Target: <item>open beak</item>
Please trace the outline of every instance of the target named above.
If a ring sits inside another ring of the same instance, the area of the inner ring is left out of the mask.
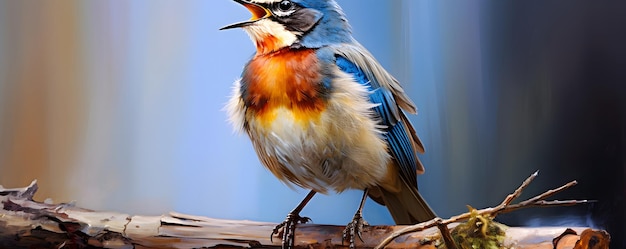
[[[221,30],[244,27],[253,23],[261,19],[271,16],[271,11],[266,8],[262,6],[252,2],[249,0],[233,0],[236,2],[242,5],[248,9],[251,12],[252,16],[250,20],[245,21],[236,23],[220,28],[220,30]]]

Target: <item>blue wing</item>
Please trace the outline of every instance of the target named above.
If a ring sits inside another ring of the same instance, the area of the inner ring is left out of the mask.
[[[416,178],[416,174],[417,167],[420,163],[415,152],[419,149],[414,147],[416,145],[412,139],[415,135],[410,133],[414,132],[410,124],[404,115],[399,109],[398,105],[391,90],[381,86],[377,79],[369,79],[362,69],[353,62],[342,56],[336,54],[336,65],[344,72],[352,75],[357,83],[367,86],[370,91],[369,97],[371,102],[378,105],[373,109],[380,118],[381,125],[387,126],[384,135],[388,143],[392,156],[397,162],[401,171],[400,174],[407,182],[416,186],[417,182]]]

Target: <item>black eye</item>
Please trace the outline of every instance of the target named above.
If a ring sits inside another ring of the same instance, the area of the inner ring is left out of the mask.
[[[294,3],[291,1],[287,0],[283,0],[283,1],[273,3],[271,6],[273,14],[278,17],[286,17],[290,15],[294,12],[295,12],[298,6]]]
[[[287,12],[285,11],[287,11],[291,10],[294,6],[294,5],[291,1],[285,0],[286,1],[281,1],[278,6],[279,10]]]

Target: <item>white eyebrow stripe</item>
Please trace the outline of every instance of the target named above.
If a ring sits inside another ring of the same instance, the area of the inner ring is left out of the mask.
[[[283,1],[281,0],[253,0],[250,2],[257,3],[277,3]]]

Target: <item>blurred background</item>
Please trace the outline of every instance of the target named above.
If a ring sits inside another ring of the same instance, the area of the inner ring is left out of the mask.
[[[260,165],[247,137],[233,132],[222,109],[245,62],[250,58],[255,49],[243,30],[217,31],[222,26],[249,18],[251,14],[233,1],[179,0],[41,1],[31,0],[0,0],[0,183],[6,187],[24,187],[37,178],[40,186],[37,199],[51,198],[56,202],[76,201],[82,207],[135,214],[154,215],[175,211],[218,218],[280,222],[308,191],[285,187]],[[427,149],[421,158],[428,170],[419,178],[420,190],[440,216],[447,217],[466,211],[466,204],[479,208],[496,205],[529,175],[539,169],[541,174],[522,197],[530,197],[575,179],[580,184],[555,198],[598,199],[593,205],[545,209],[531,209],[500,216],[499,220],[514,226],[589,226],[607,229],[613,234],[613,248],[624,248],[626,213],[626,31],[626,1],[482,1],[454,2],[402,0],[340,0],[357,37],[402,84],[419,107],[419,116],[410,116]],[[361,192],[349,191],[339,195],[317,196],[302,213],[320,224],[347,224],[357,207]],[[370,224],[392,224],[386,209],[370,201],[364,212]]]

